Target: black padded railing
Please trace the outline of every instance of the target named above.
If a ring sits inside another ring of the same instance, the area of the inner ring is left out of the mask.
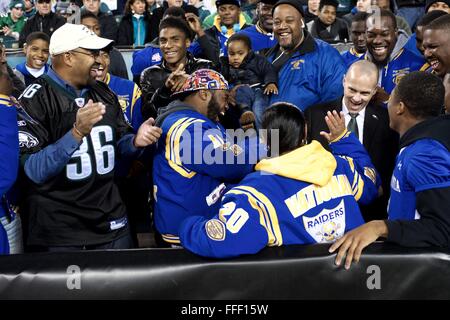
[[[365,250],[359,263],[352,266],[348,271],[334,265],[334,255],[328,254],[329,245],[291,246],[265,249],[256,255],[226,260],[205,259],[192,254],[183,249],[147,249],[135,250],[29,254],[0,257],[0,299],[195,299],[334,299],[450,299],[450,256],[448,250],[410,249],[379,243],[375,243]]]

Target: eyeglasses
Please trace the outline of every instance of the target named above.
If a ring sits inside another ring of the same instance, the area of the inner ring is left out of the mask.
[[[44,3],[51,3],[51,0],[37,0],[37,3],[41,3],[39,4]]]
[[[73,50],[68,52],[74,52],[90,56],[95,59],[96,58],[100,55],[100,51],[98,50],[90,50],[88,54],[88,52],[85,52]]]

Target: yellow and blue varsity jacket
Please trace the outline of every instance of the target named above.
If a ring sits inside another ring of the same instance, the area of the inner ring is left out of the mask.
[[[262,160],[256,167],[256,172],[249,175],[237,186],[228,191],[223,197],[220,211],[210,219],[200,216],[187,218],[181,225],[179,232],[182,246],[195,253],[209,257],[223,258],[255,253],[267,246],[277,246],[293,244],[306,244],[332,242],[339,238],[346,232],[364,223],[357,202],[368,203],[377,197],[377,191],[380,180],[366,151],[354,135],[347,132],[342,138],[330,144],[333,154],[327,151],[316,141],[276,158]]]
[[[414,71],[427,71],[431,66],[421,57],[416,56],[415,54],[405,49],[401,49],[397,53],[393,55],[390,61],[383,67],[379,70],[380,72],[378,83],[389,95],[397,85],[402,78],[407,74]],[[367,53],[359,59],[364,59],[371,60],[369,52],[365,52]]]
[[[256,137],[245,139],[240,143],[229,137],[224,128],[196,111],[190,106],[176,100],[169,104],[168,109],[178,108],[180,110],[172,112],[160,123],[160,116],[155,123],[162,128],[163,133],[158,142],[153,164],[154,199],[155,198],[154,219],[157,230],[161,233],[164,240],[169,243],[179,243],[178,232],[180,223],[189,216],[200,215],[206,218],[212,217],[220,209],[220,199],[229,184],[237,183],[247,174],[251,172],[258,159],[257,154],[251,152],[256,149],[257,141]]]
[[[143,121],[141,110],[141,91],[137,84],[129,80],[125,79],[107,73],[106,83],[110,88],[117,96],[121,107],[126,119],[132,127],[134,132],[138,130]]]

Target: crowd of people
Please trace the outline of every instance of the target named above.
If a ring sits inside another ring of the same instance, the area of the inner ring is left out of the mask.
[[[137,248],[142,220],[159,247],[181,246],[203,256],[222,258],[255,253],[265,247],[292,244],[331,243],[330,252],[337,252],[336,265],[344,259],[346,268],[359,259],[363,248],[380,238],[405,246],[450,246],[450,115],[450,8],[447,1],[414,1],[358,0],[353,8],[344,0],[261,0],[244,4],[237,0],[215,0],[216,12],[208,12],[201,1],[168,0],[163,2],[131,0],[118,4],[120,21],[98,0],[63,2],[10,0],[6,17],[0,19],[4,36],[13,37],[23,48],[27,60],[16,66],[8,65],[5,46],[0,43],[0,147],[3,159],[0,165],[0,252],[5,253]],[[117,46],[134,46],[133,65],[129,71]],[[351,49],[341,53],[331,44],[348,41]]]

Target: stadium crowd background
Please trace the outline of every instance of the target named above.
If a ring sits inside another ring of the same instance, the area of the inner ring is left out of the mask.
[[[0,16],[2,72],[12,79],[11,95],[20,100],[33,97],[33,82],[51,70],[49,62],[52,35],[68,21],[84,25],[97,35],[114,41],[114,48],[110,45],[95,56],[97,66],[90,71],[92,76],[108,85],[115,95],[134,134],[138,135],[142,124],[154,125],[150,118],[157,119],[174,99],[171,93],[181,91],[188,76],[196,70],[205,68],[219,70],[231,86],[227,100],[231,106],[219,120],[225,129],[245,127],[262,128],[263,111],[272,103],[288,101],[304,112],[309,127],[307,141],[318,140],[329,151],[328,143],[319,133],[328,129],[324,116],[333,109],[344,112],[345,125],[365,147],[379,175],[378,187],[383,190],[375,200],[359,205],[364,222],[387,219],[392,175],[399,148],[399,136],[390,127],[387,103],[396,86],[409,72],[418,71],[431,73],[441,78],[446,89],[449,81],[446,77],[450,63],[444,43],[437,44],[429,41],[422,43],[427,26],[441,19],[433,29],[448,28],[449,1],[419,0],[362,0],[355,2],[348,0],[286,0],[286,4],[295,8],[303,19],[299,21],[278,21],[271,18],[275,0],[245,1],[232,0],[204,1],[192,0],[188,3],[179,0],[155,1],[130,0],[101,2],[97,0],[72,1],[30,0],[0,0]],[[155,212],[185,210],[179,204],[187,200],[175,192],[173,198],[164,203],[164,187],[152,185],[152,157],[144,152],[137,160],[121,162],[115,169],[114,183],[126,208],[128,221],[114,220],[115,226],[110,230],[123,230],[124,224],[132,239],[124,245],[113,248],[180,245],[180,240],[176,229],[167,226],[167,221],[154,222]],[[55,223],[55,236],[43,235],[49,232],[41,223],[54,223],[37,203],[20,203],[47,190],[36,186],[44,183],[24,169],[15,183],[2,190],[2,223],[9,224],[21,215],[22,225],[5,228],[9,240],[4,253],[106,248],[102,243],[124,238],[123,233],[117,232],[112,237],[83,238],[83,233],[78,233],[79,240],[59,234],[71,229],[70,220],[66,220],[67,226]],[[353,75],[348,68],[358,60],[374,61],[379,76],[368,80],[363,76],[367,70]],[[284,55],[283,42],[302,39],[299,55],[312,54],[314,62],[306,64],[294,53]],[[449,163],[444,163],[439,188],[449,189]],[[34,148],[34,141],[19,135],[22,155],[25,143]],[[286,34],[272,34],[276,24],[286,27]],[[25,54],[24,61],[12,58],[22,47]],[[366,89],[355,92],[356,83],[367,81]],[[349,103],[360,109],[356,115],[351,112]],[[449,108],[447,98],[440,113]],[[88,226],[89,232],[100,232],[93,226]],[[161,194],[159,205],[155,203],[156,194]],[[375,15],[381,19],[381,28],[374,19]],[[206,175],[214,175],[203,168],[198,168]],[[160,170],[155,178],[164,181]],[[155,165],[161,166],[159,158],[155,157]],[[73,41],[68,32],[66,42]],[[166,30],[178,30],[175,35]],[[13,166],[5,171],[15,171]],[[8,100],[6,105],[15,103]],[[395,218],[415,218],[400,216]]]

